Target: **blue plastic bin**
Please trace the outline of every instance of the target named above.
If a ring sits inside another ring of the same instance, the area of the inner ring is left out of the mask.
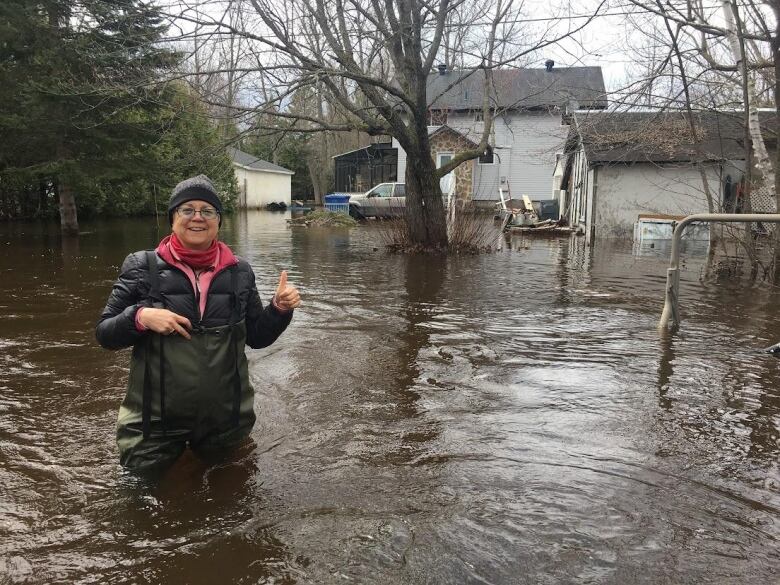
[[[350,194],[334,193],[332,194],[325,195],[325,202],[324,206],[326,210],[334,212],[348,214],[349,212],[349,204]]]

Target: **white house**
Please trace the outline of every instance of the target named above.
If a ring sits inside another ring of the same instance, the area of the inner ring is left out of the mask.
[[[499,199],[499,186],[512,198],[519,199],[525,194],[534,200],[554,199],[557,195],[550,185],[558,154],[562,153],[569,127],[564,123],[568,112],[574,109],[602,109],[606,107],[606,94],[601,67],[579,67],[557,68],[549,60],[545,68],[500,69],[493,71],[493,87],[490,98],[495,114],[488,150],[483,157],[463,164],[455,172],[454,188],[460,198],[491,204]],[[438,167],[461,149],[480,142],[484,129],[482,104],[484,92],[484,72],[448,71],[441,66],[438,72],[430,75],[427,89],[430,106],[430,127],[432,148]],[[393,146],[398,149],[397,176],[403,181],[406,168],[406,154],[394,139]],[[462,138],[459,145],[455,134]],[[450,131],[441,133],[443,126]]]
[[[600,67],[556,68],[551,60],[545,68],[518,68],[494,70],[490,100],[495,116],[488,149],[484,156],[462,164],[442,183],[442,187],[452,189],[458,198],[475,201],[491,206],[499,199],[499,186],[509,197],[519,199],[524,194],[535,200],[548,200],[556,197],[550,185],[557,158],[562,152],[569,127],[563,121],[573,109],[606,109],[606,92]],[[441,65],[436,73],[429,74],[427,85],[432,153],[439,166],[462,149],[472,148],[480,142],[484,127],[483,120],[484,71],[449,71]],[[391,144],[370,146],[334,157],[337,191],[364,191],[383,181],[404,181],[406,169],[406,153],[394,138]]]
[[[288,207],[291,203],[291,178],[294,172],[269,162],[263,160],[235,148],[228,148],[228,153],[232,160],[239,188],[239,208],[263,208],[270,203],[285,203]]]
[[[685,114],[678,112],[591,112],[574,113],[565,153],[559,160],[552,185],[561,189],[562,212],[571,225],[585,232],[589,240],[595,237],[631,238],[641,222],[659,219],[678,219],[692,213],[741,211],[744,203],[744,120],[742,112],[694,112],[695,137]],[[775,118],[762,114],[762,128],[769,147],[775,147]],[[752,197],[752,210],[759,212],[773,211],[766,198]]]

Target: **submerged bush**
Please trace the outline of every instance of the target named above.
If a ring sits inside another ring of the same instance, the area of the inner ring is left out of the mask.
[[[317,227],[352,227],[357,225],[357,221],[346,214],[323,210],[317,210],[298,218],[293,218],[287,221],[292,225],[301,225]]]
[[[453,212],[448,213],[447,223],[448,239],[448,249],[428,249],[412,242],[405,217],[385,221],[381,223],[380,236],[389,251],[403,253],[438,253],[477,254],[495,251],[502,231],[492,220],[492,214],[464,206]]]

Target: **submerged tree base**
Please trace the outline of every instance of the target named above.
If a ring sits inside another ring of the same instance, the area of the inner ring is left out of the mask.
[[[492,215],[472,209],[464,209],[449,217],[447,228],[448,236],[448,243],[447,247],[437,246],[427,246],[412,241],[406,218],[401,218],[383,222],[380,234],[387,250],[394,253],[415,254],[440,254],[473,255],[492,252],[496,250],[502,232],[493,222]]]

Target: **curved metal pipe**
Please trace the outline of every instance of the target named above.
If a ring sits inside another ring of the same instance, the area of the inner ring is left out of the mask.
[[[682,233],[689,224],[700,222],[711,222],[744,223],[759,222],[780,223],[780,214],[716,214],[704,213],[690,215],[686,217],[677,224],[673,233],[670,262],[670,266],[667,271],[667,281],[664,307],[661,318],[658,324],[658,329],[665,329],[669,327],[679,326],[678,300],[679,286],[679,258]]]

